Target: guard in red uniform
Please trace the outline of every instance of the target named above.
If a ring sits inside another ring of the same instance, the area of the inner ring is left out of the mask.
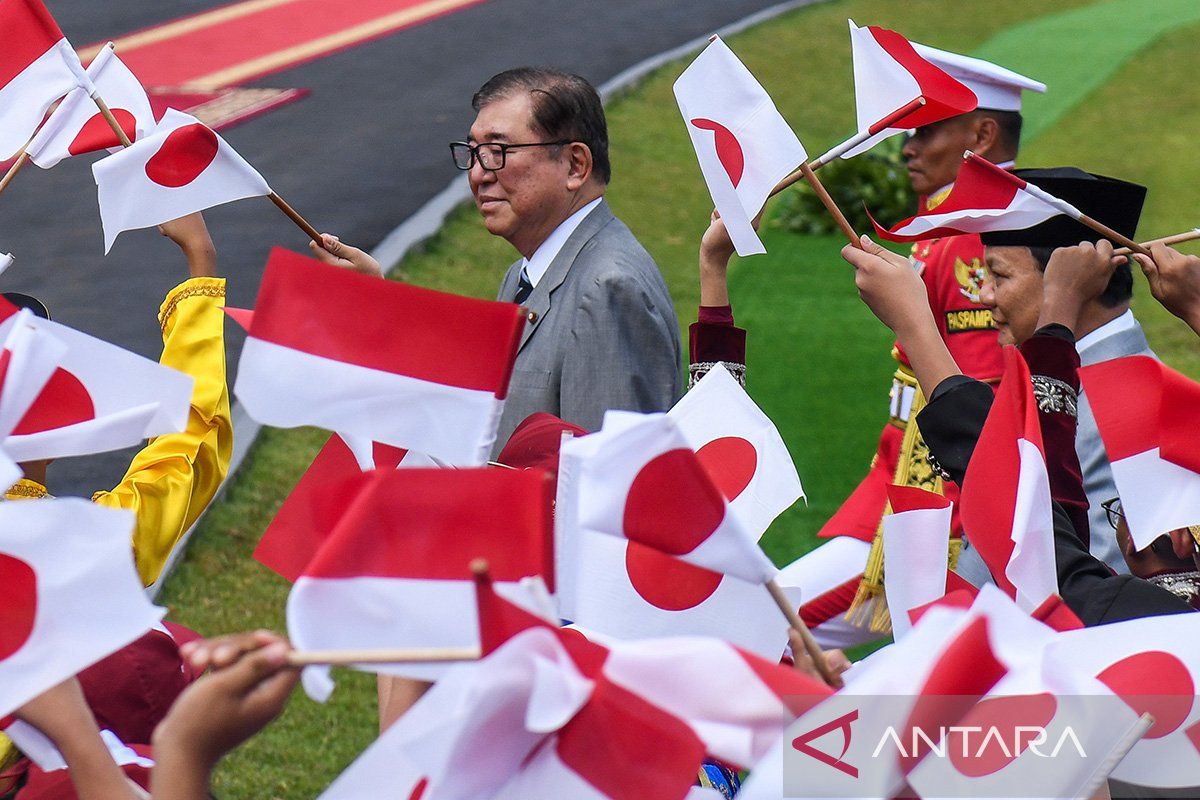
[[[892,483],[915,486],[957,499],[957,486],[944,484],[927,459],[928,451],[915,424],[909,424],[925,403],[907,359],[897,343],[892,354],[898,363],[889,398],[889,415],[867,475],[818,534],[829,541],[786,568],[780,576],[781,585],[801,587],[807,599],[800,614],[823,647],[846,647],[877,639],[891,632],[883,590],[884,568],[881,543],[882,519],[887,512],[886,487]],[[970,150],[1001,166],[1012,167],[1021,137],[1021,90],[1045,91],[1045,85],[983,60],[922,47],[921,54],[970,87],[980,99],[977,110],[915,130],[903,149],[912,186],[924,208],[935,209],[949,193],[965,150]],[[912,267],[922,275],[941,335],[964,374],[985,382],[997,382],[1003,370],[1001,352],[989,310],[979,304],[979,292],[986,277],[983,246],[978,236],[966,235],[916,243],[911,254]],[[961,540],[955,518],[955,539],[947,556],[952,567],[956,562]]]

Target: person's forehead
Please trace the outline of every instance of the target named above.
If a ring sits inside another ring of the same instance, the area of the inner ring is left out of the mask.
[[[494,100],[486,104],[479,110],[470,131],[471,139],[478,142],[497,141],[514,141],[525,138],[532,130],[532,111],[530,98],[523,92],[514,95]]]
[[[1037,264],[1028,247],[1020,246],[986,246],[985,251],[985,260],[990,269],[1010,274],[1024,270],[1037,270]]]

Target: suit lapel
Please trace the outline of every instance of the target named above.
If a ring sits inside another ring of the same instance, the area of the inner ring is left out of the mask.
[[[600,204],[587,215],[567,240],[552,262],[549,268],[532,292],[525,305],[535,315],[524,331],[521,341],[520,348],[524,347],[551,307],[551,295],[565,280],[569,270],[582,248],[606,225],[614,218],[605,200],[601,200]]]
[[[514,300],[519,280],[518,276],[523,259],[519,259],[508,268],[502,280],[497,296],[497,300],[501,302],[513,302]]]

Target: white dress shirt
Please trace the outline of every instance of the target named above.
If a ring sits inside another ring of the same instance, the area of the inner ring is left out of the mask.
[[[586,216],[600,204],[602,197],[588,203],[562,222],[538,248],[530,259],[523,259],[522,268],[531,285],[536,287],[566,242]]]

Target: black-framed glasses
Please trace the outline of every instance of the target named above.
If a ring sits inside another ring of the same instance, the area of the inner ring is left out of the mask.
[[[496,171],[504,168],[508,151],[521,148],[570,145],[571,140],[555,140],[557,141],[526,143],[514,143],[488,142],[472,145],[467,142],[453,142],[449,145],[455,165],[459,170],[465,171],[471,169],[477,160],[485,170]]]
[[[1110,526],[1115,530],[1118,528],[1120,521],[1124,519],[1124,514],[1120,498],[1116,497],[1101,503],[1101,507],[1105,512]]]

